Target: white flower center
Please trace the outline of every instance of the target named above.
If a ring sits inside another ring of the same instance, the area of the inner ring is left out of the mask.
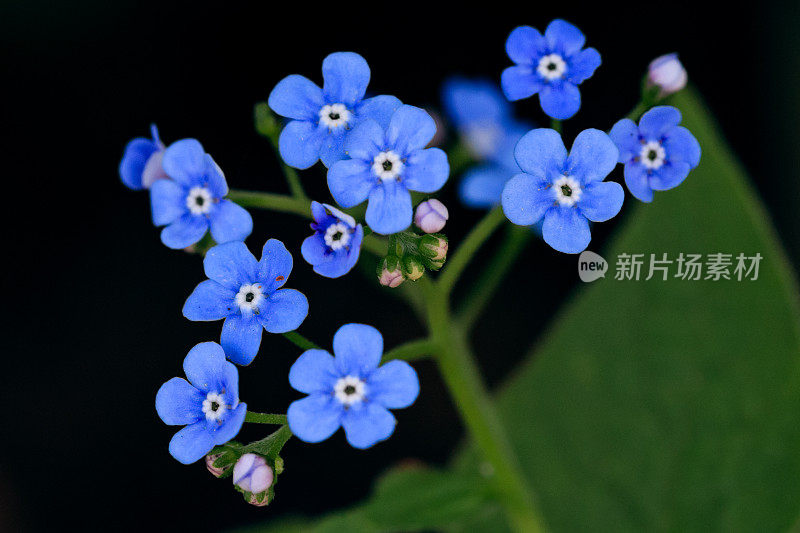
[[[189,193],[186,198],[186,205],[192,214],[197,215],[203,215],[208,213],[211,208],[213,200],[211,193],[208,188],[196,186],[190,189]]]
[[[566,70],[566,64],[562,57],[558,54],[553,53],[542,57],[539,62],[537,69],[537,72],[544,78],[548,80],[554,80],[562,77]]]
[[[394,152],[390,150],[388,151],[382,152],[375,156],[372,167],[373,173],[382,180],[392,180],[397,178],[402,170],[404,165],[399,156]]]
[[[236,302],[242,311],[251,311],[256,312],[258,311],[258,307],[264,298],[261,284],[258,283],[254,284],[250,284],[242,285],[235,298]]]
[[[553,183],[553,188],[557,202],[561,205],[569,207],[573,206],[579,201],[582,194],[582,190],[579,183],[573,178],[566,176],[562,176]]]
[[[641,162],[645,167],[645,168],[654,170],[659,168],[664,164],[666,152],[660,142],[656,141],[651,141],[642,145],[639,158]]]
[[[349,406],[355,403],[363,401],[366,391],[366,385],[364,381],[354,376],[349,375],[339,379],[334,386],[335,396],[344,406]]]
[[[341,103],[324,105],[319,112],[320,122],[330,129],[335,129],[348,126],[349,123],[352,118],[352,113]]]
[[[212,421],[218,421],[229,407],[226,403],[222,395],[216,392],[209,392],[205,400],[203,400],[202,406],[202,410],[207,420]]]
[[[345,224],[341,222],[331,224],[327,229],[324,238],[326,245],[333,250],[338,250],[348,245],[351,237],[349,229]]]

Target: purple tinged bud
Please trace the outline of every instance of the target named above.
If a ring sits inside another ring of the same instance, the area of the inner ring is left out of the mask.
[[[662,97],[675,93],[684,88],[687,82],[688,76],[676,53],[661,56],[652,61],[649,66],[647,79],[650,86],[654,86],[660,88],[659,95]]]
[[[395,288],[405,281],[401,270],[400,263],[397,257],[389,256],[383,260],[378,275],[380,284],[391,288]]]
[[[449,217],[448,210],[444,204],[436,199],[430,199],[419,204],[415,212],[414,221],[416,225],[426,233],[435,233],[441,231],[444,227]]]
[[[260,493],[251,493],[247,503],[258,507],[262,507],[267,505],[271,502],[268,494]]]
[[[148,159],[142,173],[142,184],[143,188],[148,189],[159,179],[170,179],[163,169],[162,164],[164,149],[161,150],[153,153]]]
[[[217,467],[213,465],[223,454],[215,454],[213,455],[207,455],[205,458],[206,467],[211,474],[218,478],[226,471],[232,466],[229,464],[222,467]]]
[[[259,494],[269,489],[274,480],[274,474],[272,469],[263,457],[255,454],[248,453],[241,456],[234,467],[233,476],[233,483],[244,491]]]
[[[420,253],[432,261],[443,262],[447,256],[448,248],[448,243],[447,238],[443,235],[426,235],[421,238],[419,247]]]

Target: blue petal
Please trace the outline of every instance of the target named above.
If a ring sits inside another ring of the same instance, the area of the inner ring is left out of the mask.
[[[594,72],[601,64],[601,57],[598,51],[593,48],[587,48],[574,55],[570,60],[567,75],[568,80],[574,84],[579,84],[592,76]]]
[[[502,193],[502,204],[505,215],[514,224],[526,226],[533,224],[540,220],[550,208],[554,207],[555,201],[550,184],[527,174],[518,174],[510,179],[506,184]]]
[[[585,45],[585,36],[577,27],[561,19],[554,19],[548,26],[545,31],[544,37],[548,44],[551,50],[560,52],[568,57],[578,52]]]
[[[648,176],[645,167],[637,162],[628,162],[624,168],[624,175],[626,186],[633,196],[643,202],[650,203],[653,198],[653,191],[649,184]]]
[[[305,261],[311,265],[317,265],[332,259],[333,257],[328,246],[325,244],[323,236],[319,233],[316,232],[304,240],[301,246],[301,254]]]
[[[394,360],[386,363],[373,372],[367,382],[370,400],[375,402],[387,408],[404,408],[410,406],[417,398],[419,391],[419,380],[415,371],[406,361]]]
[[[280,81],[270,93],[268,101],[269,107],[277,114],[290,119],[316,122],[319,117],[319,111],[325,105],[321,89],[311,81],[303,76],[297,75],[290,75]]]
[[[328,168],[338,161],[344,159],[347,155],[345,151],[345,144],[347,137],[347,130],[343,129],[336,129],[331,131],[324,137],[320,147],[319,157],[323,164]]]
[[[564,253],[575,254],[579,253],[586,249],[591,239],[588,220],[574,207],[557,206],[546,213],[542,229],[543,240],[556,250]]]
[[[388,95],[380,95],[364,100],[361,104],[358,109],[359,118],[371,119],[377,122],[383,129],[387,129],[392,115],[402,104],[400,100],[394,96]]]
[[[665,136],[663,144],[666,154],[666,159],[671,162],[685,162],[689,164],[691,168],[695,168],[699,163],[701,155],[701,149],[699,143],[689,130],[684,127],[680,126],[671,129]]]
[[[407,159],[403,174],[404,183],[407,189],[418,192],[431,193],[439,190],[447,181],[449,174],[449,165],[446,153],[438,148],[430,148],[413,152]]]
[[[385,180],[373,188],[369,195],[369,201],[365,217],[366,222],[374,232],[386,235],[399,232],[408,228],[411,224],[413,212],[410,194],[404,185],[394,180]]]
[[[341,423],[345,431],[347,441],[354,447],[358,449],[365,449],[390,437],[394,430],[396,423],[394,416],[385,408],[375,403],[370,402],[357,407],[352,407],[344,413]]]
[[[304,352],[290,368],[289,377],[290,385],[297,391],[308,394],[319,393],[332,393],[335,383],[340,376],[335,369],[333,356],[329,352],[319,349],[312,349]]]
[[[169,176],[164,172],[162,164],[164,152],[161,146],[158,151],[152,154],[147,160],[141,175],[141,186],[148,189],[157,181],[163,179],[169,179]]]
[[[220,345],[214,342],[203,342],[194,346],[184,359],[183,368],[189,382],[202,392],[219,392],[228,385],[227,380],[229,368],[231,364],[226,361],[226,353]],[[234,387],[238,386],[238,381],[229,385]]]
[[[437,130],[436,124],[432,117],[423,109],[407,105],[403,105],[392,115],[387,132],[387,140],[391,148],[402,157],[406,156],[415,150],[425,148],[433,138]]]
[[[567,157],[567,151],[562,141],[559,133],[551,129],[541,128],[530,131],[520,139],[515,149],[515,159],[521,170],[541,180],[549,180],[556,175],[560,175]]]
[[[206,276],[227,288],[237,292],[242,285],[255,282],[258,262],[243,242],[230,242],[212,247],[205,256],[203,265]]]
[[[307,298],[297,290],[291,289],[281,289],[267,297],[266,304],[261,307],[258,320],[269,333],[284,333],[297,329],[307,316],[309,307]]]
[[[232,201],[223,198],[219,203],[216,211],[210,221],[210,228],[211,234],[215,241],[219,243],[226,243],[230,241],[240,241],[247,237],[252,231],[253,225],[252,219],[248,211]]]
[[[446,80],[442,90],[442,98],[446,113],[458,129],[463,129],[475,124],[497,124],[510,119],[511,111],[509,103],[495,82],[483,79],[477,80],[470,80],[457,77]]]
[[[207,185],[214,198],[222,198],[227,195],[229,190],[223,171],[209,154],[205,154],[205,167],[204,176],[207,181]]]
[[[215,422],[210,422],[207,424],[213,428],[211,434],[215,445],[221,445],[226,443],[235,437],[240,431],[246,417],[247,407],[246,403],[239,403],[232,413],[228,413],[221,425]]]
[[[581,197],[577,205],[583,215],[590,220],[594,222],[603,222],[612,218],[618,214],[622,206],[624,199],[624,190],[620,184],[613,182],[593,182],[583,188]]]
[[[466,206],[476,208],[488,208],[500,203],[504,186],[511,176],[511,172],[499,165],[486,165],[484,166],[476,167],[466,172],[459,186],[459,197]]]
[[[509,57],[514,63],[531,65],[534,59],[536,59],[547,52],[547,42],[538,30],[529,26],[519,26],[511,32],[506,42],[506,51]]]
[[[185,186],[191,186],[200,183],[205,174],[206,166],[205,151],[200,142],[195,139],[183,139],[175,142],[166,148],[162,162],[163,169],[171,178]]]
[[[176,377],[163,384],[157,392],[156,401],[156,409],[160,418],[168,425],[184,425],[191,424],[204,418],[202,410],[202,403],[206,395],[181,378]]]
[[[351,132],[348,136],[345,146],[347,154],[350,158],[360,160],[371,162],[376,155],[382,150],[385,142],[385,137],[384,128],[375,120],[367,119],[358,124]]]
[[[263,328],[260,321],[254,316],[250,316],[235,315],[227,318],[223,325],[221,336],[221,344],[229,360],[234,363],[241,365],[248,365],[257,355],[261,340]]]
[[[374,327],[368,325],[352,323],[344,325],[338,329],[333,338],[333,348],[335,356],[335,364],[340,375],[366,376],[378,366],[383,352],[383,339],[381,333]]]
[[[314,266],[314,271],[322,276],[330,278],[337,278],[342,276],[351,270],[358,261],[363,237],[363,227],[359,224],[351,238],[349,246],[349,251],[345,253],[336,252],[333,260],[320,263]]]
[[[213,280],[205,280],[198,285],[190,295],[185,303],[182,311],[184,316],[188,319],[194,321],[210,321],[222,319],[234,312],[236,291],[230,289]]]
[[[369,197],[370,192],[376,185],[377,178],[372,172],[370,165],[366,162],[359,159],[337,161],[328,171],[327,180],[329,189],[335,201],[340,205],[346,208],[360,204]]]
[[[673,162],[669,161],[659,168],[653,171],[649,179],[649,185],[655,191],[662,191],[671,189],[681,184],[688,175],[691,169],[689,163],[681,161]]]
[[[619,157],[618,162],[625,163],[638,156],[641,149],[641,143],[639,139],[639,132],[638,127],[631,119],[623,119],[614,124],[609,134],[619,151]]]
[[[515,101],[529,97],[543,89],[544,85],[530,66],[513,66],[505,69],[501,76],[501,85],[504,93],[509,100]]]
[[[190,464],[195,462],[204,457],[214,446],[214,439],[211,433],[207,429],[205,420],[201,420],[191,425],[185,427],[174,435],[169,444],[169,451],[172,456],[180,462],[184,464]]]
[[[325,209],[324,205],[315,201],[311,201],[311,209],[312,217],[316,223],[320,223],[327,218],[327,212]]]
[[[270,239],[263,245],[261,257],[258,263],[256,279],[263,284],[268,293],[272,292],[285,284],[289,277],[293,267],[293,259],[290,253],[282,242],[276,239]]]
[[[327,101],[331,103],[343,103],[350,108],[364,97],[370,78],[370,69],[365,59],[358,54],[351,52],[339,52],[328,55],[323,61],[322,70],[324,82],[323,92]]]
[[[327,129],[318,126],[313,122],[294,120],[285,126],[279,138],[279,151],[284,162],[289,166],[300,169],[306,169],[314,165],[319,158],[319,154],[323,140],[327,134]]]
[[[639,133],[647,140],[658,140],[665,134],[680,123],[682,117],[680,111],[674,107],[670,106],[656,106],[645,113],[641,118],[639,124]]]
[[[555,83],[545,84],[539,94],[541,107],[546,114],[551,117],[560,120],[570,119],[580,109],[581,99],[579,89],[575,85],[568,81],[560,81]]]
[[[150,192],[151,209],[153,224],[159,226],[169,224],[178,219],[187,212],[186,199],[187,194],[184,188],[175,181],[169,179],[157,180],[151,187]]]
[[[148,160],[155,152],[159,151],[159,146],[154,142],[149,139],[143,138],[135,138],[126,145],[123,156],[119,166],[119,172],[122,182],[128,187],[135,190],[139,190],[145,188],[142,181],[142,175]]]
[[[182,249],[198,242],[205,234],[208,229],[208,220],[202,216],[195,216],[189,213],[187,213],[163,229],[161,233],[161,241],[168,247],[174,249]]]
[[[316,443],[327,439],[340,427],[343,410],[342,404],[336,400],[329,394],[317,394],[292,402],[287,412],[288,423],[293,434],[303,441],[311,443]]]
[[[609,135],[602,131],[595,129],[587,129],[579,133],[572,146],[567,162],[567,170],[568,174],[577,178],[584,184],[598,180],[603,180],[616,166],[619,156],[619,151]]]

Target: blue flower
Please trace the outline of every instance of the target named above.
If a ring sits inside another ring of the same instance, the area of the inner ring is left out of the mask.
[[[308,301],[304,295],[294,289],[280,289],[286,282],[292,269],[292,257],[281,241],[270,239],[264,244],[261,260],[257,261],[243,242],[233,242],[216,246],[210,249],[204,258],[204,270],[209,279],[200,283],[186,301],[183,310],[184,317],[194,321],[211,321],[225,319],[221,335],[221,343],[229,359],[236,364],[247,365],[253,360],[259,349],[263,328],[272,333],[283,333],[296,329],[308,314]]]
[[[188,380],[176,377],[163,384],[156,395],[156,411],[165,424],[186,426],[175,434],[169,444],[170,454],[181,463],[190,464],[205,456],[216,445],[224,444],[236,436],[242,427],[246,413],[246,404],[238,401],[238,372],[234,365],[226,361],[223,349],[215,342],[203,342],[192,348],[184,360],[183,367]]]
[[[314,349],[304,352],[290,369],[289,380],[292,387],[308,396],[291,404],[287,413],[290,430],[301,440],[312,443],[321,442],[343,427],[348,441],[354,448],[364,449],[388,438],[394,431],[396,420],[388,410],[409,407],[416,399],[419,392],[419,382],[415,371],[407,362],[394,360],[378,367],[383,351],[383,339],[379,331],[370,326],[361,324],[346,324],[337,331],[333,340],[334,357],[324,350]]]
[[[401,103],[397,98],[385,95],[364,99],[370,76],[370,68],[362,56],[351,52],[332,53],[324,59],[322,69],[324,84],[322,89],[305,77],[298,75],[290,75],[279,82],[270,94],[268,101],[270,108],[278,114],[291,120],[282,131],[279,141],[279,152],[288,165],[301,169],[310,168],[319,158],[327,168],[345,156],[344,145],[351,130],[366,117],[385,125],[392,113]]]
[[[601,63],[600,55],[593,47],[582,50],[586,38],[579,29],[563,20],[556,19],[549,24],[543,37],[536,29],[529,26],[520,26],[512,31],[506,43],[506,52],[515,65],[504,70],[501,81],[504,92],[511,101],[523,99],[538,93],[543,111],[550,117],[561,120],[570,118],[579,110],[581,101],[578,85],[590,77]]]
[[[608,134],[595,129],[584,130],[576,138],[568,155],[560,135],[552,129],[535,129],[524,136],[515,148],[516,159],[523,173],[515,176],[506,184],[502,194],[502,205],[508,220],[519,225],[531,225],[543,218],[542,235],[545,241],[556,250],[566,253],[579,253],[587,247],[591,239],[589,221],[602,222],[614,217],[620,211],[624,198],[624,191],[618,183],[602,181],[616,165],[619,153]]]
[[[331,278],[337,278],[349,272],[358,261],[363,235],[363,227],[359,224],[349,215],[327,204],[321,204],[312,200],[311,208],[314,221],[311,226],[315,233],[303,241],[301,251],[303,258],[314,267],[314,271],[323,276]]]
[[[122,182],[129,188],[134,190],[149,189],[154,182],[167,176],[162,167],[162,159],[165,148],[159,137],[157,127],[153,124],[151,128],[152,139],[138,137],[132,140],[127,144],[119,168],[119,172]]]
[[[327,176],[329,189],[337,203],[347,208],[369,200],[365,218],[372,231],[383,234],[390,234],[402,231],[410,226],[412,219],[412,205],[410,191],[429,193],[435,192],[444,185],[450,173],[446,154],[439,148],[424,149],[436,133],[436,124],[429,114],[423,110],[412,106],[404,105],[395,110],[386,128],[374,120],[365,120],[351,132],[345,148],[352,159],[339,161],[330,168]]]
[[[152,185],[150,195],[153,221],[156,226],[166,226],[161,232],[161,240],[167,246],[174,249],[181,249],[198,242],[210,228],[211,235],[217,243],[244,240],[252,230],[252,220],[247,210],[224,198],[229,191],[223,172],[196,139],[183,139],[172,144],[164,152],[162,165],[164,170],[171,179],[158,180]]]
[[[638,127],[632,120],[624,119],[616,123],[609,134],[619,150],[619,162],[623,163],[625,182],[630,192],[638,199],[644,202],[650,202],[653,198],[653,191],[664,191],[678,186],[684,181],[690,171],[698,165],[701,157],[701,148],[695,137],[684,127],[678,126],[682,118],[678,109],[670,106],[656,106],[641,116]]]

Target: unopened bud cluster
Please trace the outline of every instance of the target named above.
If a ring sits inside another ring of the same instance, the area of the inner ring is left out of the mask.
[[[274,497],[274,487],[278,476],[283,470],[283,461],[279,456],[273,461],[266,457],[255,453],[243,453],[245,450],[240,443],[232,442],[226,445],[224,451],[209,454],[205,458],[206,467],[212,475],[218,478],[232,477],[234,488],[243,494],[245,501],[258,507],[268,505]]]
[[[391,236],[388,255],[378,264],[377,273],[380,284],[394,289],[406,280],[415,281],[421,278],[427,270],[434,271],[441,269],[447,257],[448,241],[446,235],[435,233],[421,235],[408,231]]]

